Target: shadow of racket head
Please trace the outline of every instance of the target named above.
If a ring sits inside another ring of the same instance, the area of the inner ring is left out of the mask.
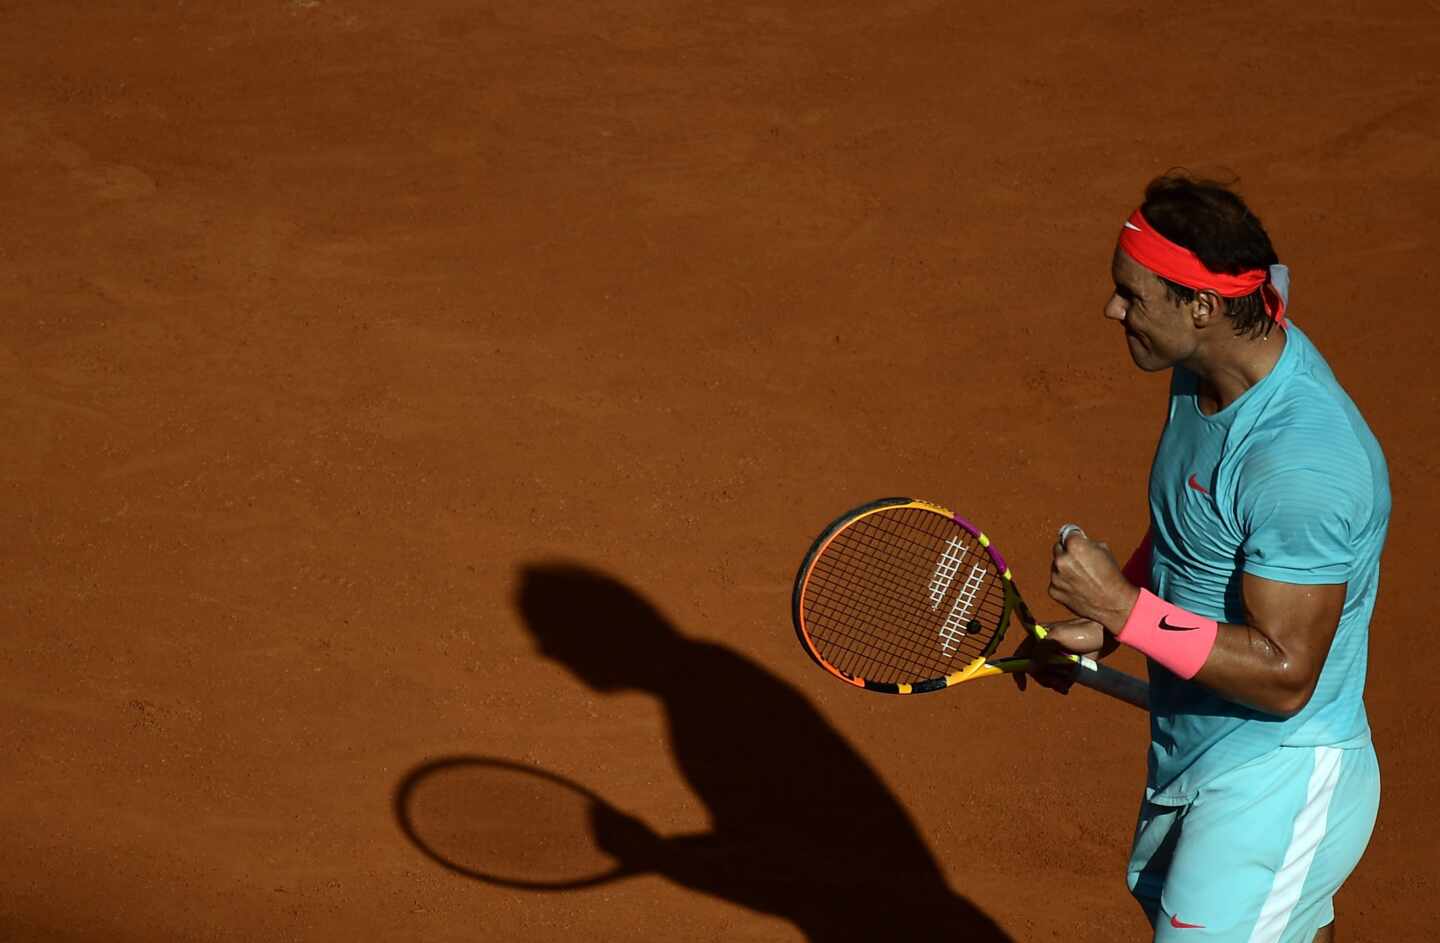
[[[622,812],[589,789],[559,774],[518,762],[495,757],[464,755],[433,759],[411,770],[396,787],[393,804],[395,817],[404,835],[427,857],[451,871],[499,887],[539,891],[579,890],[653,869],[647,865],[659,840],[642,822]]]

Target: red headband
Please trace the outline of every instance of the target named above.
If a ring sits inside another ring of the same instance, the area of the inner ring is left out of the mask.
[[[1193,252],[1171,241],[1156,231],[1137,208],[1124,225],[1119,238],[1119,247],[1138,263],[1156,274],[1176,283],[1197,290],[1211,290],[1221,297],[1234,298],[1246,296],[1263,287],[1262,295],[1267,313],[1277,324],[1284,324],[1286,303],[1271,281],[1268,269],[1256,269],[1236,275],[1216,273],[1208,269]]]

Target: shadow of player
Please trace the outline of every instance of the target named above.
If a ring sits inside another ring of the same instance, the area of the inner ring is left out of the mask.
[[[662,838],[641,821],[611,809],[592,819],[595,841],[629,870],[658,872],[679,885],[793,922],[811,941],[870,940],[917,934],[978,943],[1010,941],[987,915],[950,889],[930,851],[901,805],[869,766],[796,689],[725,646],[686,638],[638,593],[601,572],[569,563],[542,563],[521,568],[515,601],[542,654],[564,666],[598,692],[644,691],[660,699],[668,723],[670,746],[688,784],[708,809],[713,828],[700,834]]]

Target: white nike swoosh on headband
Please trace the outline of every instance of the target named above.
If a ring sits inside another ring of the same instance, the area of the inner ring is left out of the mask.
[[[1139,227],[1128,221],[1124,222],[1124,227],[1136,231],[1143,231]]]

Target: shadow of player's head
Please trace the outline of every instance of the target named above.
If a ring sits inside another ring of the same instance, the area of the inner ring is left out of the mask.
[[[596,690],[657,687],[658,676],[682,656],[686,642],[652,604],[625,584],[599,571],[573,563],[549,561],[521,566],[514,593],[515,602],[542,655],[563,665]]]

